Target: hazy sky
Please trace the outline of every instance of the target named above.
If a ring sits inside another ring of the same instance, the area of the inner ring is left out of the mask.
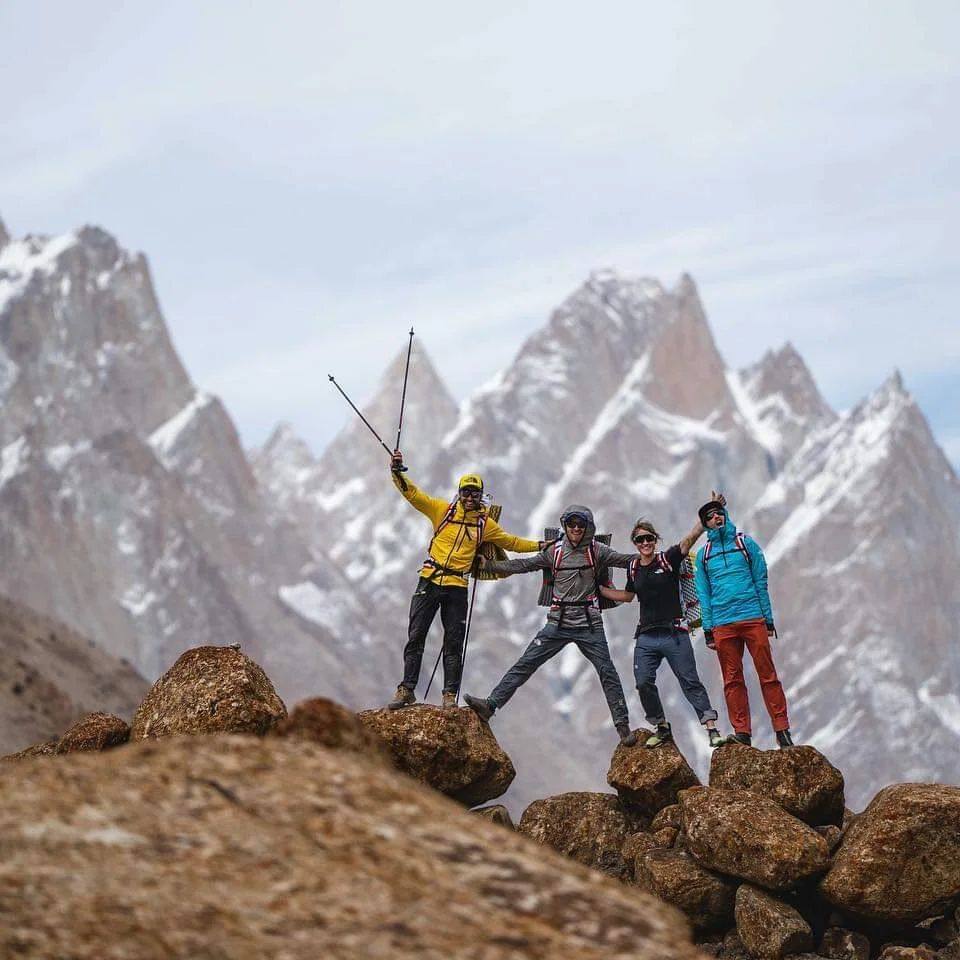
[[[324,377],[329,369],[362,399],[413,323],[457,396],[462,398],[511,358],[525,336],[594,268],[609,266],[673,282],[683,269],[694,274],[725,358],[740,366],[790,338],[804,355],[830,402],[846,408],[899,367],[955,463],[960,461],[960,53],[960,6],[955,2],[703,3],[319,3],[57,2],[6,0],[0,7],[3,131],[0,140],[0,214],[12,233],[57,232],[96,222],[148,255],[174,339],[197,383],[222,395],[249,444],[259,443],[277,420],[288,419],[319,449],[346,418]]]

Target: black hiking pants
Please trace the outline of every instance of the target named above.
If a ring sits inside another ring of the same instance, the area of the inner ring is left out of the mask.
[[[549,621],[530,643],[518,660],[507,672],[488,698],[498,709],[505,705],[519,687],[528,680],[537,669],[557,654],[569,643],[575,643],[580,651],[597,671],[612,719],[616,726],[629,725],[628,711],[620,678],[609,652],[602,624],[597,624],[592,631],[589,627],[559,628]]]
[[[457,694],[460,688],[464,639],[468,605],[467,588],[458,586],[440,586],[421,576],[411,601],[408,631],[408,640],[404,648],[404,677],[401,685],[412,691],[415,690],[419,677],[426,639],[438,609],[444,630],[443,649],[444,692]]]

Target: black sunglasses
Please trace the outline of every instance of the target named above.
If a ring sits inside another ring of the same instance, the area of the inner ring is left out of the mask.
[[[482,492],[479,488],[473,487],[465,487],[460,489],[460,495],[463,497],[480,497]]]
[[[714,509],[714,510],[708,512],[705,519],[708,521],[713,519],[719,516],[723,517],[723,511]]]
[[[572,519],[565,522],[565,526],[572,529],[586,529],[586,524],[584,521],[577,519]]]
[[[634,544],[655,543],[657,538],[651,534],[637,534],[632,539]]]

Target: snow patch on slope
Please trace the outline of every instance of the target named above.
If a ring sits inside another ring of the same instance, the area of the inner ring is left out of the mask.
[[[35,273],[39,272],[44,275],[50,275],[54,270],[61,254],[77,243],[78,238],[75,232],[51,238],[41,237],[29,237],[19,240],[14,240],[0,248],[0,314],[8,304],[24,292]]]
[[[778,431],[765,421],[764,416],[765,408],[757,404],[752,398],[749,391],[743,382],[738,371],[727,369],[725,373],[727,384],[745,426],[757,442],[773,455],[777,455],[782,448],[783,440]]]
[[[149,443],[161,459],[165,458],[172,450],[181,435],[197,413],[209,404],[213,400],[212,396],[198,391],[190,401],[177,413],[150,434]]]
[[[25,436],[21,436],[16,440],[6,445],[0,452],[0,488],[25,469],[29,452],[29,447]]]

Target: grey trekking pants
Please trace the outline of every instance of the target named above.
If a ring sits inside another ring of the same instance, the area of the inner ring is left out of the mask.
[[[504,706],[520,686],[527,681],[537,669],[557,654],[569,643],[575,643],[581,652],[597,671],[611,715],[616,726],[629,724],[628,710],[620,678],[610,656],[602,624],[597,624],[593,630],[587,627],[571,628],[559,628],[548,622],[530,643],[518,660],[507,672],[488,698],[498,708]]]
[[[688,633],[684,630],[668,627],[647,630],[637,636],[634,657],[635,680],[647,721],[654,725],[665,722],[664,710],[656,685],[656,674],[661,661],[665,659],[679,682],[682,692],[697,713],[701,723],[717,719],[717,713],[711,706],[708,695],[698,675],[696,663]]]

